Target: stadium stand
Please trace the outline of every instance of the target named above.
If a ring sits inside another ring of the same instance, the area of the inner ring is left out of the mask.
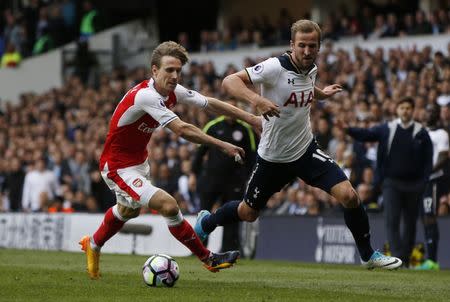
[[[415,118],[424,122],[426,108],[434,104],[441,106],[441,122],[450,132],[450,42],[446,53],[435,51],[430,47],[389,49],[388,53],[381,47],[372,51],[356,47],[353,51],[334,49],[331,41],[346,37],[371,39],[420,34],[450,33],[450,11],[441,8],[427,14],[418,9],[414,14],[398,12],[384,14],[371,7],[362,7],[364,19],[353,18],[343,9],[328,15],[323,23],[325,43],[319,58],[318,84],[322,86],[338,81],[346,90],[327,103],[315,103],[312,125],[319,142],[345,171],[370,210],[379,211],[381,205],[372,184],[375,150],[373,145],[362,145],[349,140],[333,123],[335,119],[345,119],[354,125],[366,127],[390,119],[394,112],[394,101],[405,94],[417,99]],[[148,71],[141,66],[129,70],[117,66],[110,74],[104,73],[89,82],[85,72],[75,71],[61,86],[42,93],[24,93],[17,104],[8,104],[1,114],[1,151],[0,169],[2,194],[1,211],[71,211],[103,212],[114,201],[114,197],[104,185],[96,169],[110,115],[126,90],[149,76]],[[76,7],[73,1],[31,1],[14,11],[9,7],[2,7],[2,40],[6,58],[2,66],[17,66],[24,57],[44,52],[81,36],[89,36],[98,30],[98,26],[83,20],[84,16],[89,19],[95,15],[89,1],[85,1],[82,7]],[[257,47],[282,44],[288,40],[286,24],[290,24],[292,19],[287,10],[281,9],[277,25],[271,24],[266,15],[252,19],[249,26],[244,26],[239,17],[232,18],[222,31],[201,31],[200,52],[233,50],[240,47]],[[151,142],[152,151],[150,157],[153,181],[175,193],[184,188],[177,188],[178,179],[189,174],[189,164],[182,170],[179,164],[191,160],[195,146],[161,129],[154,136]],[[339,206],[325,195],[299,181],[294,183],[283,192],[274,196],[268,204],[267,214],[317,215],[339,211]],[[225,71],[219,73],[211,61],[199,63],[194,61],[184,73],[184,84],[205,94],[224,98],[220,80],[237,69],[232,61]],[[43,183],[38,195],[38,205],[33,208],[23,206],[21,193],[24,179],[44,157],[47,170],[54,173],[58,186],[50,191]],[[176,113],[189,122],[202,127],[212,118],[201,111],[189,111],[181,105]],[[439,214],[449,214],[450,197],[441,199]],[[184,211],[194,208],[181,194],[176,194]],[[264,59],[264,57],[248,57],[241,65],[248,66]],[[181,31],[178,41],[189,49],[189,36]],[[83,67],[88,69],[98,63],[91,55]],[[76,28],[78,24],[84,29],[83,34]]]
[[[42,157],[46,159],[47,169],[54,173],[59,185],[54,199],[44,198],[36,211],[102,211],[114,200],[99,178],[97,162],[106,133],[109,117],[126,90],[149,76],[148,71],[142,67],[130,70],[115,68],[112,73],[100,75],[97,87],[85,86],[78,76],[71,76],[62,86],[40,94],[27,93],[22,95],[19,104],[9,104],[1,114],[1,179],[8,179],[18,169],[13,167],[14,159],[19,159],[24,171],[29,172]],[[377,198],[371,185],[374,161],[374,146],[354,143],[340,133],[333,123],[336,118],[345,119],[355,125],[366,127],[389,119],[393,116],[394,100],[403,95],[411,95],[417,99],[415,117],[423,122],[426,107],[439,101],[442,110],[441,121],[447,128],[450,123],[449,105],[450,53],[434,52],[430,46],[419,49],[392,49],[386,54],[381,47],[373,52],[356,47],[353,53],[341,50],[334,50],[331,44],[326,44],[319,58],[319,85],[324,86],[335,81],[347,88],[332,101],[314,103],[312,126],[322,145],[345,170],[355,187],[359,187],[371,209],[378,210]],[[180,170],[180,163],[191,159],[195,146],[164,130],[158,130],[151,141],[151,156],[152,178],[155,183],[163,183],[173,189],[182,175],[189,173],[188,168]],[[302,215],[315,215],[339,211],[338,206],[321,192],[310,188],[302,182],[295,182],[288,190],[288,196],[278,195],[271,200],[268,212],[275,213],[280,204],[289,203],[287,214]],[[222,78],[235,70],[232,66],[223,73],[218,73],[212,62],[191,64],[183,75],[183,84],[208,95],[224,98],[220,84]],[[181,105],[175,112],[185,120],[202,127],[212,118],[201,111],[187,109]],[[20,211],[19,200],[9,200],[10,184],[7,180],[2,186],[4,212],[11,208]],[[448,213],[448,198],[441,202],[441,214]],[[192,207],[177,193],[180,203],[185,211]]]

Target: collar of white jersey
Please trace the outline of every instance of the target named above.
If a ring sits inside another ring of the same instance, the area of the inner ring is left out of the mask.
[[[290,51],[285,51],[287,52],[282,55],[287,57],[293,68],[298,74],[305,76],[307,76],[316,70],[317,70],[317,68],[316,64],[314,64],[307,70],[303,71],[294,61],[292,57],[292,52]]]

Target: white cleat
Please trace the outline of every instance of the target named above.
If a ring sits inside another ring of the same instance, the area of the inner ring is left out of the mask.
[[[365,265],[367,269],[371,270],[375,268],[385,269],[390,270],[394,270],[398,268],[402,265],[402,261],[398,258],[390,256],[387,256],[377,251],[375,251],[369,260],[370,261],[367,261]]]

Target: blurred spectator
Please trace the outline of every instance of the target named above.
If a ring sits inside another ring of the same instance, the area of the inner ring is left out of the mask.
[[[403,20],[403,25],[401,28],[400,32],[400,36],[409,35],[410,35],[414,34],[416,30],[414,24],[414,17],[409,13],[408,13],[404,15]]]
[[[177,190],[178,186],[177,180],[174,176],[168,165],[166,163],[162,163],[164,164],[159,165],[158,174],[158,176],[155,181],[155,186],[162,189],[168,193],[173,194],[178,191]]]
[[[6,174],[6,178],[4,190],[9,201],[9,207],[10,211],[15,212],[22,210],[22,197],[25,175],[25,171],[24,171],[20,161],[18,158],[13,158],[10,162],[8,171]]]
[[[99,31],[103,27],[99,11],[95,9],[91,1],[88,0],[83,2],[83,14],[81,18],[80,31],[80,38],[84,38],[84,39],[88,38],[92,35]]]
[[[38,55],[47,52],[55,47],[55,42],[52,36],[51,34],[50,36],[49,29],[46,27],[42,29],[41,34],[34,44],[33,49],[32,51],[33,55]]]
[[[317,122],[317,130],[315,131],[315,135],[318,145],[324,150],[328,150],[329,146],[329,142],[331,141],[332,137],[332,135],[329,123],[326,118],[320,118]]]
[[[385,22],[384,16],[380,14],[375,16],[375,25],[372,32],[369,34],[368,38],[371,39],[377,39],[384,36],[388,28]]]
[[[26,173],[24,182],[22,198],[22,209],[27,212],[30,211],[34,212],[46,210],[51,200],[57,195],[59,194],[59,185],[53,173],[46,168],[46,164],[44,159],[37,159],[32,169]]]
[[[98,61],[96,55],[89,48],[89,44],[88,39],[82,38],[77,42],[77,46],[74,58],[70,61],[66,63],[68,67],[69,66],[73,66],[74,70],[73,74],[79,77],[83,84],[89,84],[92,86],[96,80],[95,75],[96,68],[98,65]]]
[[[197,182],[196,178],[191,175],[192,171],[191,170],[191,160],[184,160],[181,165],[181,170],[182,174],[178,179],[178,191],[181,196],[181,201],[184,205],[179,208],[184,209],[184,213],[194,214],[201,210],[200,202],[200,197],[197,191]]]
[[[437,104],[441,106],[446,106],[450,104],[450,81],[448,80],[444,80],[446,81],[441,82],[440,87],[440,93],[438,97],[437,98]]]
[[[178,35],[178,37],[177,42],[181,45],[188,51],[192,51],[192,46],[191,48],[189,37],[187,33],[185,32],[180,32]]]
[[[427,21],[425,17],[425,13],[422,11],[420,10],[416,12],[415,17],[415,23],[414,27],[413,34],[422,35],[426,34],[430,34],[432,33],[432,29],[431,24]]]
[[[264,215],[282,215],[287,214],[288,208],[290,204],[289,203],[285,198],[285,191],[281,191],[276,193],[268,200],[266,208],[263,212]]]
[[[6,67],[13,68],[17,67],[21,62],[22,61],[22,57],[20,53],[16,50],[15,46],[11,43],[9,43],[2,57],[1,58],[1,67],[4,68]]]
[[[76,26],[76,17],[77,19],[75,1],[73,0],[63,0],[61,6],[61,13],[65,27],[68,33],[69,38],[70,37],[75,37],[74,33]]]
[[[365,183],[360,183],[357,187],[356,189],[361,201],[365,208],[367,212],[374,212],[379,211],[379,207],[377,202],[374,197],[372,186]]]
[[[387,16],[387,22],[385,30],[382,35],[382,37],[393,37],[398,36],[399,32],[397,17],[394,13],[389,13]]]

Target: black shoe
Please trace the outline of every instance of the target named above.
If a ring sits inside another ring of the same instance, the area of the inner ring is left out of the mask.
[[[229,252],[221,253],[212,253],[204,263],[205,268],[212,272],[218,272],[219,270],[228,268],[234,265],[234,264],[240,256],[240,252],[238,251],[227,251]]]

